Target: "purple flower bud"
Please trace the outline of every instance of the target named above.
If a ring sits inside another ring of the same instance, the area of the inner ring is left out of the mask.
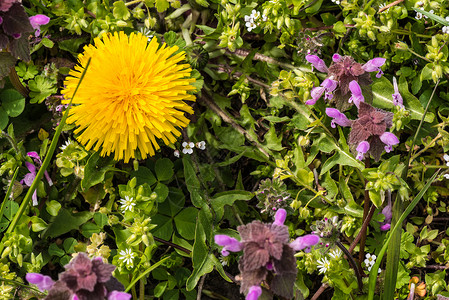
[[[391,226],[391,225],[390,223],[386,223],[388,224],[381,225],[380,228],[381,231],[386,231],[390,230]]]
[[[262,290],[260,286],[251,286],[249,289],[249,291],[245,299],[246,300],[257,300],[262,293]]]
[[[356,157],[356,159],[361,160],[365,159],[364,158],[365,153],[369,151],[370,147],[370,145],[367,141],[363,141],[361,142],[360,142],[356,149],[356,150],[358,153]]]
[[[50,20],[50,18],[44,15],[40,14],[30,17],[29,18],[30,23],[35,30],[36,30],[35,35],[36,37],[40,35],[40,26],[48,24]]]
[[[338,62],[340,61],[342,57],[337,53],[335,53],[332,57],[333,62]]]
[[[361,89],[357,81],[354,80],[349,83],[349,88],[352,94],[352,95],[349,99],[349,103],[354,102],[355,106],[356,105],[358,109],[360,105],[360,102],[364,102],[364,97],[362,93]]]
[[[108,294],[108,300],[127,300],[131,299],[131,295],[127,293],[123,292],[116,291],[112,291],[112,292]]]
[[[307,105],[314,105],[316,102],[322,95],[324,93],[325,89],[324,87],[316,87],[312,89],[311,92],[312,99],[309,100],[304,103]]]
[[[388,132],[384,132],[380,137],[380,139],[383,143],[387,145],[386,147],[385,145],[385,150],[388,154],[391,150],[392,152],[392,146],[398,144],[399,144],[399,139],[392,133]]]
[[[379,68],[385,63],[386,59],[384,58],[378,57],[369,61],[361,67],[367,72],[373,72],[377,71],[378,72],[376,75],[377,78],[380,78],[383,73],[381,69]]]
[[[275,221],[273,223],[274,225],[283,226],[287,215],[287,213],[285,209],[280,209],[276,212],[275,217]]]
[[[15,39],[19,39],[21,37],[21,33],[15,33],[11,35],[13,36],[12,37]]]
[[[295,251],[299,251],[305,248],[308,248],[318,243],[320,238],[318,235],[310,234],[308,235],[307,235],[299,237],[292,242],[290,243],[290,247]]]
[[[273,270],[274,267],[273,266],[272,262],[268,262],[265,267],[266,267],[266,269],[270,271]]]
[[[0,15],[0,26],[3,22],[3,19]]]
[[[317,70],[321,72],[326,73],[328,72],[328,69],[324,61],[317,56],[315,55],[308,55],[305,57],[307,61],[313,65]],[[313,69],[312,70],[313,72]]]
[[[337,124],[344,127],[351,126],[351,121],[342,113],[337,109],[333,108],[326,108],[326,114],[333,119],[331,122],[331,126],[332,128],[336,128],[336,125],[334,124]]]
[[[26,275],[26,279],[29,283],[34,284],[37,286],[40,291],[49,290],[53,286],[54,282],[49,276],[38,274],[40,273],[27,273]]]
[[[237,239],[230,237],[226,235],[215,235],[214,239],[216,244],[220,246],[223,246],[222,253],[223,256],[227,256],[229,255],[229,251],[234,252],[238,252],[242,250],[243,248],[243,244],[238,241]]]
[[[394,77],[393,76],[393,81],[394,93],[392,95],[393,99],[393,103],[396,107],[398,105],[402,107],[403,107],[403,99],[400,93],[399,92],[396,78]]]

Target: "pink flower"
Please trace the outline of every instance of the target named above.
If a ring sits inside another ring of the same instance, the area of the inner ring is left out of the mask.
[[[373,72],[377,71],[376,77],[379,78],[381,77],[383,73],[380,67],[385,63],[386,59],[384,58],[377,57],[369,61],[361,67],[367,72]]]
[[[29,171],[19,183],[24,184],[30,188],[37,174],[36,167],[33,163],[25,162],[25,165]],[[43,164],[37,152],[32,151],[34,152],[29,152],[28,151],[27,156],[32,157],[34,161],[39,167]],[[39,205],[38,204],[37,195],[37,191],[35,190],[32,196],[33,206]],[[45,170],[44,175],[49,185],[50,186],[54,185],[47,171],[46,172]]]
[[[399,139],[392,133],[388,132],[384,132],[380,137],[380,139],[383,143],[387,145],[386,147],[385,145],[385,150],[388,154],[391,150],[392,152],[392,146],[398,144],[399,144]]]
[[[403,99],[400,93],[399,92],[396,78],[394,77],[393,76],[393,81],[394,93],[392,95],[393,100],[393,104],[396,106],[398,105],[402,107],[403,107]]]
[[[283,226],[287,215],[287,213],[285,209],[279,209],[276,213],[274,219],[275,217],[275,221],[273,223],[274,225]]]
[[[229,251],[234,252],[238,252],[242,250],[243,248],[243,244],[238,241],[237,239],[230,237],[226,235],[215,235],[214,239],[216,244],[220,246],[224,246],[222,250],[222,254],[223,256],[227,256],[229,255]]]
[[[0,11],[6,12],[9,11],[10,7],[15,3],[17,3],[20,1],[16,0],[1,0],[0,3]]]
[[[315,55],[308,55],[304,58],[310,63],[312,63],[313,67],[314,67],[319,71],[325,73],[329,72],[328,71],[328,69],[324,61],[317,56]]]
[[[349,99],[349,103],[354,102],[358,109],[360,106],[360,102],[364,102],[364,97],[362,93],[360,85],[357,83],[358,82],[354,80],[349,83],[349,88],[352,94],[352,95]]]
[[[35,35],[36,37],[40,35],[40,26],[48,24],[50,20],[50,18],[44,15],[40,14],[30,17],[29,18],[30,23],[35,30],[36,30]]]
[[[362,160],[364,159],[364,155],[368,152],[370,148],[370,144],[366,141],[361,141],[363,142],[360,142],[356,149],[356,150],[358,153],[355,159]]]
[[[304,251],[308,252],[310,251],[310,247],[317,244],[319,241],[320,237],[318,235],[312,234],[311,234],[299,237],[288,245],[295,251],[299,251],[305,249],[307,249]]]
[[[38,274],[40,273],[27,273],[25,278],[29,283],[34,284],[37,286],[40,291],[49,290],[50,290],[54,283],[54,282],[49,276]]]
[[[333,62],[338,62],[342,59],[342,55],[341,57],[338,53],[335,53],[332,57]]]
[[[351,126],[351,121],[342,113],[337,109],[333,108],[326,108],[326,114],[333,119],[331,122],[331,126],[332,128],[336,128],[336,125],[334,124],[337,124],[344,127]]]
[[[108,294],[108,300],[127,300],[131,299],[131,295],[127,293],[123,292],[116,291],[112,291],[112,292]]]
[[[251,286],[249,289],[249,291],[245,299],[246,300],[257,300],[262,293],[262,290],[260,286]]]
[[[322,82],[320,87],[316,87],[311,90],[311,94],[312,98],[304,103],[307,105],[314,105],[318,99],[322,96],[323,93],[325,93],[325,99],[330,99],[334,98],[332,92],[336,89],[338,82],[328,78],[327,78]]]

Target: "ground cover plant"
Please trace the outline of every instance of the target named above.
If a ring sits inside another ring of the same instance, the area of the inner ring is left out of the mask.
[[[276,0],[265,1],[215,0],[139,0],[129,1],[89,0],[0,0],[0,173],[1,177],[0,236],[0,299],[338,299],[449,299],[448,262],[449,132],[448,49],[449,35],[448,1]]]

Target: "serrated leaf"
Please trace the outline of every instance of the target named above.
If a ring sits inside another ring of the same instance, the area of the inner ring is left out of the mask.
[[[21,3],[14,3],[7,12],[2,14],[3,20],[2,27],[4,32],[12,37],[15,34],[21,34],[26,37],[25,33],[32,32],[33,28],[30,23],[28,16],[23,7]]]
[[[169,6],[170,6],[168,1],[166,0],[156,0],[155,4],[156,8],[159,13],[163,12],[169,8]]]
[[[30,47],[28,39],[26,35],[22,35],[19,39],[13,39],[10,43],[10,51],[13,56],[22,60],[28,62],[31,60],[30,51]]]
[[[53,256],[61,257],[65,254],[64,250],[60,248],[55,243],[51,243],[48,249],[48,253]]]
[[[10,117],[16,117],[20,115],[23,111],[25,106],[25,98],[17,91],[13,89],[5,89],[7,90],[3,90],[0,94],[0,100],[3,108]]]

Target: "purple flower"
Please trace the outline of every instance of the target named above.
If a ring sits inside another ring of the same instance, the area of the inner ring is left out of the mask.
[[[19,183],[24,184],[30,188],[37,174],[36,167],[34,164],[25,161],[25,165],[29,171]],[[28,152],[27,155],[35,160],[33,161],[40,166],[42,165],[42,162],[39,156],[36,152]],[[37,193],[36,189],[32,196],[33,206],[37,206],[38,204]],[[50,186],[54,185],[53,184],[51,179],[47,171],[46,172],[45,170],[44,175]]]
[[[380,139],[383,143],[387,145],[386,147],[385,145],[385,150],[388,154],[391,150],[392,152],[392,146],[398,144],[399,144],[399,139],[392,133],[388,132],[384,132],[380,137]]]
[[[393,104],[396,106],[398,105],[402,107],[403,107],[403,99],[400,93],[399,92],[396,78],[394,77],[393,76],[393,81],[394,93],[392,95],[393,100]]]
[[[362,93],[360,85],[357,83],[358,82],[354,80],[349,83],[349,88],[352,94],[352,95],[349,99],[349,103],[354,102],[358,109],[360,106],[360,102],[364,102],[364,97]]]
[[[112,292],[108,294],[108,300],[127,300],[131,299],[131,295],[127,293],[123,292],[116,291],[112,291]]]
[[[332,57],[333,62],[338,62],[342,59],[342,55],[341,57],[338,53],[335,53]]]
[[[40,273],[27,273],[25,278],[29,283],[34,284],[37,286],[40,291],[49,290],[50,290],[54,283],[54,282],[49,276],[38,274]]]
[[[0,26],[3,22],[3,19],[0,15]]]
[[[285,209],[279,209],[276,213],[274,219],[275,217],[275,221],[273,223],[274,225],[283,226],[284,226],[285,218],[286,220],[287,213]]]
[[[333,118],[331,122],[331,126],[332,128],[336,128],[336,125],[334,124],[337,124],[344,127],[351,126],[352,122],[342,113],[337,109],[333,108],[326,108],[326,113],[329,117]]]
[[[41,158],[40,157],[37,152],[31,151],[33,152],[28,152],[27,155],[28,156],[32,158],[33,158],[34,162],[40,167],[42,164]],[[47,171],[45,171],[44,174],[45,177],[50,186],[54,185],[53,184],[51,179]]]
[[[316,102],[322,95],[325,91],[325,88],[323,87],[314,87],[311,91],[311,93],[312,99],[309,100],[304,103],[307,105],[314,105]]]
[[[226,235],[215,235],[214,239],[216,244],[220,246],[224,246],[222,250],[222,254],[223,256],[227,256],[229,255],[229,251],[234,252],[238,252],[242,250],[243,248],[243,244],[236,239],[228,236]]]
[[[299,237],[289,244],[290,247],[295,251],[299,251],[305,249],[307,249],[304,251],[308,252],[310,251],[310,247],[317,244],[319,241],[320,237],[318,235],[312,234],[311,234]]]
[[[384,220],[381,224],[380,222],[380,228],[382,231],[386,231],[390,229],[391,228],[392,212],[392,208],[391,197],[388,197],[388,203],[383,209],[381,213],[385,216]]]
[[[13,36],[12,37],[15,39],[19,39],[21,37],[21,33],[15,33],[11,35]]]
[[[357,153],[356,159],[361,160],[365,159],[364,158],[364,155],[368,152],[370,148],[370,144],[366,141],[361,141],[363,142],[360,142],[356,149]]]
[[[333,98],[333,94],[332,93],[337,87],[338,82],[329,78],[327,78],[322,82],[321,86],[325,88],[325,99],[329,99],[329,100]]]
[[[44,15],[40,14],[30,17],[29,18],[30,23],[35,30],[35,35],[36,37],[40,35],[40,26],[48,24],[50,20],[50,18]]]
[[[249,289],[249,291],[245,299],[246,300],[257,300],[262,293],[262,290],[260,286],[251,286]]]
[[[315,55],[308,55],[305,57],[307,61],[313,65],[317,70],[321,72],[326,73],[328,72],[328,69],[324,61],[317,56]]]
[[[361,67],[367,72],[373,72],[377,71],[376,77],[379,78],[381,77],[383,73],[381,69],[379,68],[385,63],[386,59],[384,58],[378,57],[369,61]]]

